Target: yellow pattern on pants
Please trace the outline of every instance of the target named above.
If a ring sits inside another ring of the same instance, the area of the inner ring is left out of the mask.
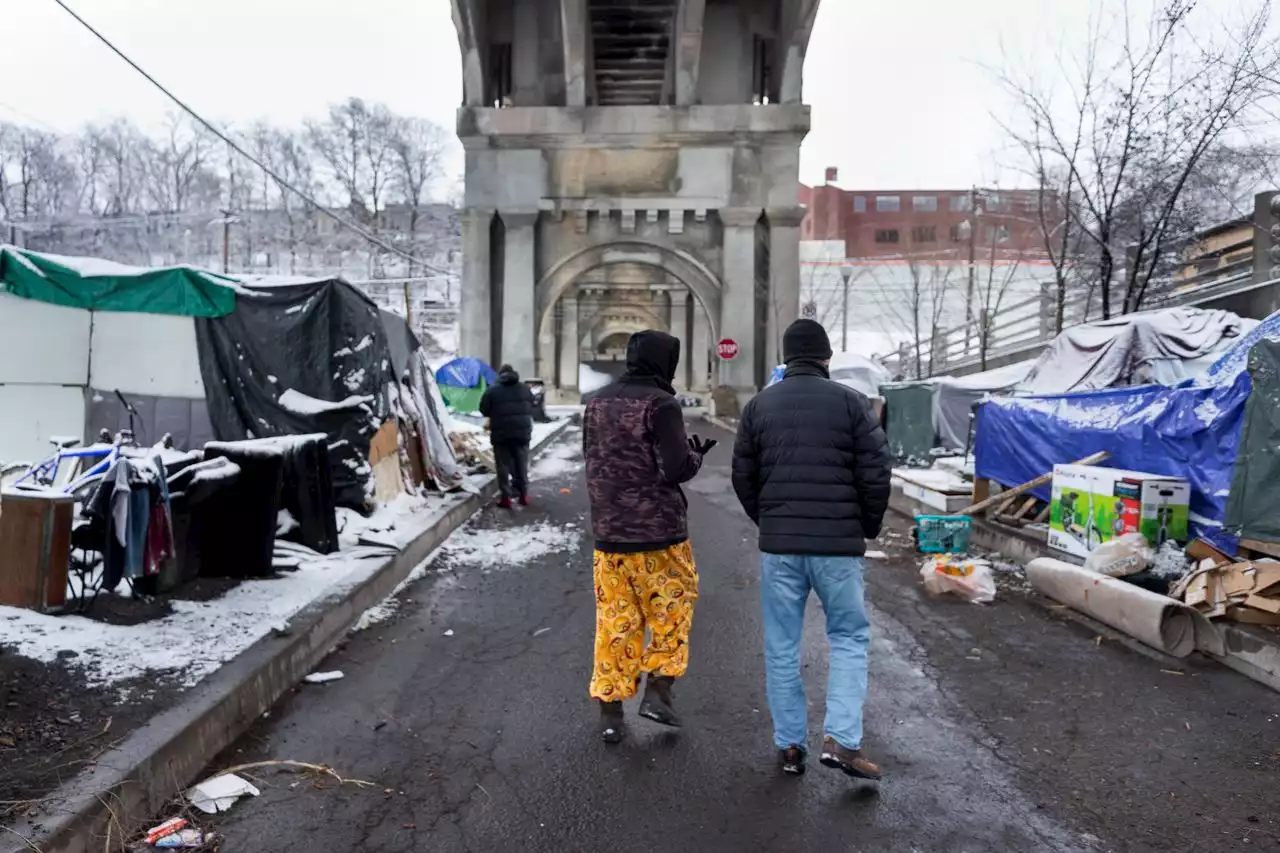
[[[594,555],[594,577],[596,592],[596,626],[594,665],[590,696],[606,701],[622,700],[635,695],[642,672],[677,677],[685,675],[689,656],[688,643],[695,602],[698,594],[698,578],[690,544],[686,542],[662,550],[622,554],[596,551]],[[648,646],[642,650],[646,626],[651,634]]]

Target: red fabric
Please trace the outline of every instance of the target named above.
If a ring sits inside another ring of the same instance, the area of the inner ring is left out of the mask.
[[[144,559],[144,568],[147,576],[157,575],[164,562],[174,556],[172,531],[168,512],[162,502],[154,502],[151,508],[148,523],[146,545]]]

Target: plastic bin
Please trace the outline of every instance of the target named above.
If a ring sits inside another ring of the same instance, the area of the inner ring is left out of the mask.
[[[950,553],[963,554],[968,552],[972,531],[972,518],[967,516],[916,515],[914,533],[918,550],[925,553]]]

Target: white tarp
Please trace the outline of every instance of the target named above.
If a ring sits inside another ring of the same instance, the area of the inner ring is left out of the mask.
[[[963,450],[967,447],[973,405],[991,394],[1006,393],[1023,381],[1033,362],[1028,361],[960,377],[943,377],[935,380],[932,408],[934,428],[939,446],[955,450]]]
[[[1170,384],[1208,367],[1216,357],[1257,323],[1226,311],[1179,307],[1128,315],[1111,320],[1084,324],[1063,330],[1040,357],[1017,390],[1038,394],[1055,394],[1153,382]]]

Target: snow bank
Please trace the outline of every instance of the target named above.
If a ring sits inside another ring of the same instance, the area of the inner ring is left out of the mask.
[[[447,556],[453,566],[478,568],[487,573],[495,569],[506,569],[532,561],[552,553],[577,552],[583,533],[574,522],[558,527],[542,522],[536,524],[507,528],[491,529],[465,528],[452,536],[440,550],[440,554]]]
[[[282,407],[297,414],[304,415],[314,415],[351,409],[373,401],[373,397],[366,395],[352,395],[341,401],[335,402],[321,400],[307,395],[294,389],[288,389],[280,395],[278,402]]]
[[[530,468],[529,476],[532,481],[555,479],[576,473],[583,465],[580,431],[572,430],[565,434],[570,437],[568,441],[556,445],[538,459]]]
[[[593,392],[607,385],[614,380],[610,375],[597,371],[585,364],[579,364],[579,391],[584,394]]]

